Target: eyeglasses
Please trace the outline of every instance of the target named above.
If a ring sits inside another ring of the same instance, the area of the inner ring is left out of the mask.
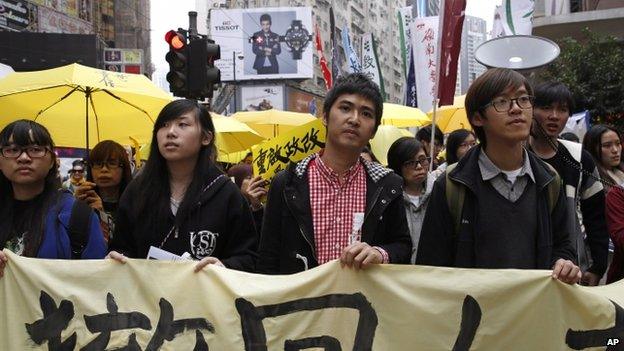
[[[116,169],[122,167],[122,166],[121,162],[115,161],[108,161],[104,162],[92,162],[90,166],[94,169],[102,169],[105,165],[109,170],[113,169]]]
[[[404,162],[403,165],[404,167],[417,168],[418,166],[422,166],[424,168],[430,163],[431,159],[430,157],[422,157],[416,160],[409,160]]]
[[[84,170],[82,169],[72,169],[71,172],[74,173],[84,173]]]
[[[510,99],[502,97],[494,99],[489,103],[483,106],[483,110],[484,109],[492,105],[497,112],[507,112],[511,110],[513,106],[514,100],[521,109],[528,109],[533,107],[534,97],[529,95],[523,95],[514,99]]]
[[[476,145],[476,141],[472,141],[474,142],[464,142],[459,145],[460,147],[464,148],[466,147],[471,148],[475,146]]]
[[[2,156],[8,158],[18,158],[25,152],[31,158],[41,158],[45,156],[49,150],[45,147],[36,145],[24,146],[24,147],[16,145],[10,145],[4,146],[1,149]]]

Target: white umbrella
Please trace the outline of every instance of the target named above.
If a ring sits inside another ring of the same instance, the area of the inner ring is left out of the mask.
[[[0,63],[0,79],[11,73],[15,72],[14,71],[10,66],[3,64]]]

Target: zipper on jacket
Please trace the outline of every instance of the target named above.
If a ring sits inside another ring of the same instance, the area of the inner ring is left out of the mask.
[[[294,212],[291,207],[287,198],[287,197],[286,193],[283,193],[284,199],[288,208],[295,218],[299,227],[301,235],[309,246],[311,250],[313,258],[318,262],[315,251],[314,247],[310,241],[308,239],[304,233],[303,227],[299,219],[294,216]]]
[[[372,210],[383,189],[383,186],[379,188],[374,195],[372,203],[372,205],[368,210],[365,215],[362,225],[362,233],[363,231],[363,227],[365,222],[366,224],[366,220],[371,212],[372,212]]]

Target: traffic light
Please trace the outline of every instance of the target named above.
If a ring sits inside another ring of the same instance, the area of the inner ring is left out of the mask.
[[[166,33],[165,38],[166,41],[169,45],[170,49],[166,56],[166,60],[170,66],[170,70],[166,77],[166,78],[170,85],[170,91],[173,92],[174,96],[187,97],[189,90],[189,48],[187,44],[186,31],[180,29],[177,32],[172,30]]]
[[[190,80],[189,83],[189,97],[200,99],[213,96],[214,85],[220,83],[220,70],[214,66],[214,61],[220,59],[220,49],[219,45],[214,44],[214,41],[208,39],[204,36],[198,36],[191,39],[189,45],[189,58],[190,58],[188,75]]]
[[[215,84],[216,85],[220,84],[220,70],[214,66],[214,61],[220,59],[220,46],[216,44],[213,40],[208,40],[207,47],[208,56],[207,61],[207,70],[206,74],[208,82],[207,87],[210,92],[210,96],[212,96],[212,92],[215,88]]]

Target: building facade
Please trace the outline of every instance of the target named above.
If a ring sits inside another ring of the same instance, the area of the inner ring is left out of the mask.
[[[66,34],[92,35],[98,43],[73,50],[68,49],[62,52],[67,57],[60,57],[59,52],[40,53],[40,57],[26,57],[22,59],[39,59],[40,65],[29,65],[27,69],[45,69],[73,62],[80,62],[105,69],[104,52],[107,48],[124,48],[142,51],[142,73],[151,74],[151,64],[149,30],[149,0],[69,0],[59,1],[37,0],[0,0],[0,7],[11,10],[0,12],[0,31],[9,32],[32,33],[27,38],[34,46],[37,42],[46,43],[46,34],[56,34],[49,39],[57,40]],[[16,47],[16,50],[22,50],[26,56],[37,47]],[[98,60],[81,60],[80,57],[96,55]],[[11,35],[4,35],[5,40],[10,40]],[[71,41],[73,37],[67,37],[66,41]],[[96,52],[83,52],[79,50],[87,50]],[[10,65],[12,62],[2,62]]]
[[[476,49],[479,45],[487,40],[486,20],[466,15],[464,21],[462,34],[460,56],[458,64],[457,84],[456,95],[462,95],[466,93],[472,82],[486,70],[486,67],[478,63],[475,59],[475,53]]]
[[[198,24],[206,18],[206,26],[199,25],[199,32],[208,33],[210,27],[209,9],[228,8],[289,7],[306,6],[312,8],[313,22],[319,26],[323,43],[325,57],[331,66],[329,7],[333,7],[337,30],[336,43],[342,48],[341,32],[344,25],[348,25],[351,36],[353,49],[359,50],[361,45],[361,35],[368,32],[372,32],[376,40],[379,60],[383,78],[387,102],[402,103],[403,99],[403,88],[405,79],[402,69],[402,63],[399,39],[399,27],[396,13],[399,8],[406,6],[406,0],[364,0],[342,1],[314,0],[240,0],[236,1],[212,0],[196,0],[196,7],[198,14]],[[314,71],[313,78],[296,83],[297,88],[324,97],[325,85],[316,52],[314,50]],[[345,66],[342,71],[347,71]],[[341,55],[344,50],[340,49]]]
[[[618,0],[535,0],[535,12],[533,24],[533,35],[541,36],[553,40],[557,40],[566,37],[571,37],[577,39],[583,39],[582,29],[588,28],[594,32],[602,34],[608,34],[620,39],[624,39],[624,1]]]

